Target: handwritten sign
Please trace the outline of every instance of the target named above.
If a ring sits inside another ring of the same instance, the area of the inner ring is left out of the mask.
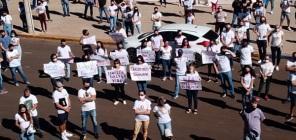
[[[91,54],[90,59],[93,60],[97,61],[97,66],[110,66],[111,64],[111,63],[108,57],[97,55],[92,55]]]
[[[90,37],[85,38],[82,40],[82,44],[87,45],[96,45],[97,44],[96,40],[96,36],[92,36]]]
[[[76,63],[77,67],[78,77],[93,77],[93,76],[98,74],[97,66],[97,62],[95,61],[88,61],[86,62],[82,62]]]
[[[181,89],[192,90],[202,90],[201,79],[198,75],[192,74],[188,74],[185,76],[181,76],[179,77],[180,85]]]
[[[150,81],[151,79],[151,69],[149,65],[131,65],[130,67],[130,71],[131,79],[134,81]]]
[[[50,63],[46,64],[43,64],[43,69],[46,74],[50,75],[50,77],[55,78],[60,77],[64,77],[65,75],[65,65],[61,63]]]
[[[181,49],[183,50],[183,57],[185,57],[189,60],[187,61],[195,61],[195,57],[194,52],[192,49],[188,48],[177,48],[176,51],[176,55],[178,55],[178,50]]]
[[[120,83],[124,83],[126,80],[126,76],[125,72],[121,70],[111,69],[112,70],[108,70],[106,71],[106,75],[107,83],[109,84]]]
[[[145,50],[137,49],[137,56],[141,55],[142,56],[143,56],[144,61],[147,63],[151,63],[155,62],[155,51],[151,50]]]
[[[215,58],[216,53],[215,53],[211,51],[202,51],[201,56],[202,54],[202,63],[205,64],[212,64],[213,63],[213,59]]]
[[[127,54],[123,52],[110,52],[110,56],[115,60],[115,59],[119,59],[122,66],[123,65],[129,65],[129,63],[128,54]]]

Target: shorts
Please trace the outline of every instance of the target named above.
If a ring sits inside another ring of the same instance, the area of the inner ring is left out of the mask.
[[[296,100],[296,94],[292,93],[291,92],[290,98],[291,102],[291,106],[295,106]]]
[[[59,125],[61,125],[65,123],[68,119],[68,112],[65,113],[59,114],[58,115]]]
[[[282,11],[281,14],[281,20],[285,20],[283,19],[287,18],[287,20],[290,20],[290,13]]]

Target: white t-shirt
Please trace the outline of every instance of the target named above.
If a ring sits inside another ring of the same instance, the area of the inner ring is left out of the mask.
[[[177,45],[181,46],[184,39],[185,38],[187,38],[183,35],[179,36],[181,37],[176,36],[178,37],[175,37],[175,42],[176,40]]]
[[[1,16],[1,20],[6,24],[12,24],[12,17],[9,15],[5,15],[7,16]]]
[[[147,99],[143,100],[145,101],[138,100],[137,99],[134,103],[133,109],[136,110],[146,112],[144,111],[151,110],[151,101],[150,101]],[[149,115],[136,115],[135,120],[138,121],[149,121],[150,119]]]
[[[62,89],[62,91],[61,92],[57,90],[54,91],[52,97],[54,101],[54,103],[59,104],[65,107],[68,107],[69,105],[69,100],[68,102],[69,96],[69,95],[67,91],[65,90],[67,89]],[[66,112],[63,110],[57,109],[57,113],[60,114],[62,114]]]
[[[9,59],[11,57],[15,57],[19,55],[19,53],[17,49],[12,50],[14,51],[8,51],[10,50],[6,51],[7,58]],[[9,62],[9,67],[17,67],[21,65],[20,59],[13,59],[13,60]]]
[[[256,26],[257,32],[259,33],[258,40],[267,40],[268,32],[270,32],[272,30],[269,24],[258,24],[260,25]]]
[[[38,109],[31,110],[33,107],[33,105],[38,103],[38,101],[35,95],[29,94],[31,95],[26,98],[23,96],[20,98],[19,103],[19,104],[23,104],[26,105],[27,109],[32,111],[31,112],[31,113],[33,117],[37,116],[38,115],[37,110]]]
[[[265,15],[265,9],[262,5],[262,7],[256,8],[254,12],[257,16],[256,15],[255,20],[257,24],[260,23],[260,18]]]
[[[153,23],[153,27],[154,26],[160,27],[161,25],[161,20],[162,14],[159,12],[158,12],[154,14],[153,12],[152,17],[152,19],[160,19],[158,21],[154,21]]]
[[[187,58],[182,56],[183,57],[175,58],[174,59],[175,63],[176,61],[176,74],[179,75],[185,75],[187,69],[187,65],[186,64],[188,60]]]
[[[172,47],[171,46],[167,46],[165,49],[165,47],[161,47],[160,50],[162,52],[161,59],[168,60],[172,59],[171,58],[172,51]]]
[[[78,92],[78,98],[90,97],[94,95],[96,96],[96,90],[92,87],[88,87],[90,88],[86,90],[84,89],[80,89]],[[96,109],[96,106],[95,101],[91,101],[93,102],[87,102],[82,105],[81,108],[82,111],[88,111]]]
[[[142,16],[140,12],[139,13],[139,14],[136,13],[135,15],[134,13],[133,20],[135,23],[136,24],[138,25],[141,24],[141,18]]]
[[[101,48],[98,49],[95,50],[95,51],[97,55],[101,56],[108,57],[108,53],[106,48],[105,50]]]
[[[219,73],[222,73],[231,71],[230,61],[228,57],[225,55],[217,54],[214,59],[213,61],[215,62],[216,61],[217,66],[218,64],[218,69]]]
[[[274,70],[274,67],[272,63],[270,62],[266,63],[264,63],[260,65],[260,68],[263,74],[264,74],[267,76],[271,76]],[[268,75],[266,75],[267,73]]]
[[[195,19],[196,18],[192,15],[190,16],[188,16],[187,19],[187,23],[185,24],[193,24],[193,22]]]
[[[111,6],[109,6],[108,9],[110,16],[116,16],[116,10],[119,8],[115,5]]]
[[[282,31],[278,31],[280,32],[276,32],[272,33],[271,38],[272,36],[271,41],[271,47],[280,47],[282,44],[282,37],[284,34],[284,32]]]
[[[117,29],[116,33],[120,33],[123,37],[123,38],[127,38],[127,35],[125,30],[123,29],[125,28],[122,28],[118,30]]]
[[[152,47],[155,48],[159,49],[161,45],[161,40],[162,42],[163,38],[161,35],[156,35],[158,36],[153,36],[151,37]]]
[[[239,28],[236,28],[235,33],[236,31],[236,35],[240,40],[245,39],[246,39],[246,34],[247,28],[243,26]]]
[[[171,121],[170,112],[171,106],[167,104],[163,104],[165,105],[162,107],[156,106],[153,108],[153,112],[158,114],[159,115],[158,119],[158,123],[167,123]]]
[[[71,48],[67,45],[63,46],[65,47],[58,46],[57,51],[58,55],[59,53],[59,58],[66,59],[71,58],[70,54],[71,52]]]
[[[29,126],[30,125],[30,121],[28,121],[28,117],[26,120],[23,118],[17,113],[15,115],[15,120],[18,121],[22,132],[26,131],[26,130]]]
[[[247,45],[249,46],[243,47],[240,49],[241,54],[240,59],[240,63],[243,65],[252,65],[252,59],[251,55],[254,51],[253,47],[251,45]]]
[[[289,72],[288,80],[291,81],[292,81],[293,77],[296,78],[296,73],[295,72],[293,73],[294,72]],[[296,66],[296,61],[292,62],[294,61],[288,60],[287,63],[287,67],[289,67]]]
[[[255,77],[251,77],[253,76],[249,73],[247,74],[242,77],[243,79],[243,81],[247,88],[251,88],[250,87],[251,86],[252,89],[253,88],[253,84],[252,86],[251,84],[250,86],[252,80],[256,78]]]
[[[225,31],[224,33],[223,31],[221,35],[223,40],[226,44],[229,44],[232,40],[233,39],[235,38],[235,33],[231,30],[227,32]],[[228,47],[233,47],[234,46],[232,42]]]
[[[42,5],[37,6],[36,8],[36,12],[39,14],[43,14],[47,11],[46,10],[45,6],[41,4]]]

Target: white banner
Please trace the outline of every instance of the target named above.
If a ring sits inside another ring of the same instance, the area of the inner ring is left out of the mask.
[[[83,45],[96,45],[97,44],[96,40],[96,36],[93,35],[93,36],[86,38],[83,39],[82,42]]]
[[[126,53],[116,52],[110,52],[111,59],[112,57],[115,61],[115,59],[119,59],[122,66],[123,65],[125,66],[130,64],[129,63],[128,55],[124,54]]]
[[[91,54],[90,59],[93,60],[97,61],[97,66],[110,66],[111,64],[111,63],[108,57],[96,55],[92,55]]]
[[[202,54],[202,63],[205,64],[212,64],[213,63],[213,59],[215,58],[216,53],[215,53],[211,51],[202,51],[201,56]]]
[[[142,56],[143,56],[144,61],[147,63],[151,63],[155,62],[155,51],[151,50],[145,50],[137,49],[137,56],[141,55]]]
[[[188,48],[177,48],[176,51],[176,56],[178,56],[178,50],[181,49],[183,50],[183,57],[185,57],[189,60],[187,61],[195,61],[195,57],[194,52],[192,49]]]
[[[109,70],[106,71],[106,76],[107,82],[108,84],[119,83],[124,83],[126,80],[126,75],[124,71],[113,69]]]
[[[85,62],[82,62],[76,63],[77,67],[78,77],[93,77],[93,76],[98,74],[97,63],[96,61],[89,61]]]
[[[150,65],[130,65],[130,71],[131,79],[134,81],[150,81],[151,79],[151,69]]]
[[[46,74],[50,75],[50,77],[55,78],[60,77],[64,77],[65,75],[65,65],[56,64],[52,63],[47,63],[49,64],[43,64],[43,69]]]
[[[202,90],[202,86],[200,77],[194,74],[188,74],[185,76],[180,76],[179,79],[181,89],[194,90]]]

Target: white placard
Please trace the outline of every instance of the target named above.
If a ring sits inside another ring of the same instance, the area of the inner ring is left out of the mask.
[[[108,84],[123,83],[126,81],[126,76],[125,72],[121,70],[111,69],[112,70],[107,70],[106,72],[106,76],[107,82]]]
[[[97,55],[92,55],[91,54],[90,59],[93,60],[97,61],[97,66],[110,66],[111,64],[111,63],[108,57]]]
[[[50,75],[50,77],[55,78],[60,77],[64,77],[65,75],[65,67],[63,63],[63,65],[51,63],[47,63],[49,64],[43,64],[43,69],[46,74]]]
[[[150,65],[131,65],[130,67],[130,71],[131,79],[134,81],[150,81],[151,79],[151,69]]]
[[[110,52],[111,59],[112,57],[115,61],[115,59],[119,59],[122,66],[123,65],[125,66],[130,64],[129,63],[128,55],[124,54],[126,53],[120,52]]]
[[[76,63],[77,67],[78,77],[93,77],[93,76],[98,74],[97,63],[96,61],[89,61],[85,62],[82,62]]]
[[[187,58],[189,62],[190,61],[195,61],[195,57],[194,52],[192,49],[188,48],[177,48],[176,51],[176,56],[178,56],[178,50],[181,49],[183,50],[183,55],[182,56]]]
[[[194,90],[202,90],[202,86],[200,77],[194,74],[188,74],[185,76],[180,76],[179,79],[181,89]]]
[[[93,35],[93,36],[85,38],[82,40],[82,44],[85,45],[96,45],[97,44],[96,40],[96,36]]]
[[[143,56],[144,61],[147,63],[151,63],[155,62],[155,51],[151,50],[145,50],[137,49],[137,56],[141,55],[142,56]]]
[[[211,51],[202,51],[201,56],[202,54],[202,63],[205,64],[212,64],[213,63],[213,59],[215,58],[216,53],[215,53]]]

